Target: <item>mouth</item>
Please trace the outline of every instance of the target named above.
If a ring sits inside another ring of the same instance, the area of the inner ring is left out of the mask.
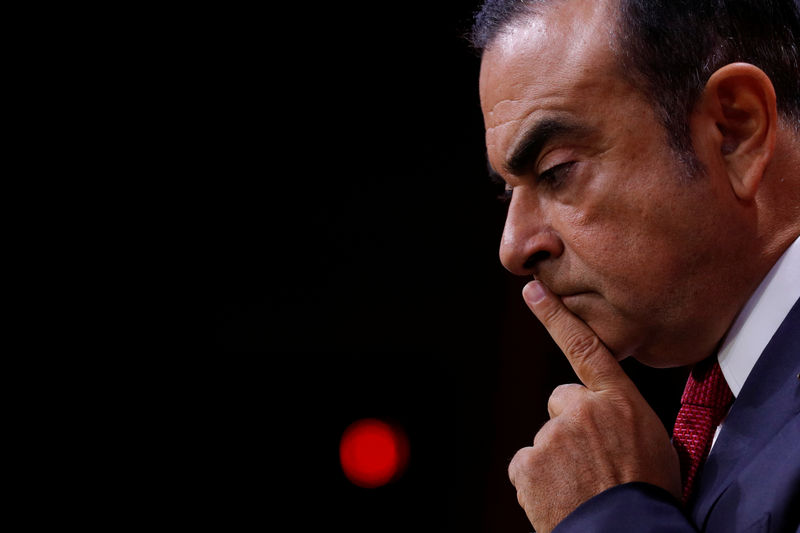
[[[557,283],[551,284],[534,275],[534,279],[541,281],[556,295],[564,302],[576,299],[576,298],[589,295],[592,291],[582,288],[578,288],[566,286],[561,286]]]
[[[587,294],[589,291],[581,289],[577,290],[572,290],[568,288],[564,288],[554,287],[549,285],[545,283],[552,292],[562,299],[575,297]]]
[[[578,292],[576,292],[563,294],[559,295],[563,302],[582,296],[584,296],[589,293],[582,291]]]
[[[584,320],[586,319],[585,313],[588,311],[590,303],[587,297],[589,297],[589,292],[583,291],[578,292],[574,292],[566,294],[560,296],[563,305],[574,314]]]
[[[576,291],[577,292],[556,293],[562,298],[568,298],[582,295],[587,293],[584,291]]]

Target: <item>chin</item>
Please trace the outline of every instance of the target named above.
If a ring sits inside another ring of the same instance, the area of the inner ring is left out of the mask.
[[[673,368],[690,365],[694,364],[712,355],[713,351],[703,352],[693,352],[673,347],[648,346],[644,347],[630,355],[639,362],[649,367],[656,368]],[[680,357],[675,356],[676,353],[681,353]]]
[[[701,342],[696,338],[689,339],[686,334],[661,332],[653,327],[643,328],[624,320],[620,316],[615,316],[609,320],[584,320],[598,336],[613,355],[618,362],[630,357],[647,366],[655,368],[672,368],[690,365],[700,361],[708,357],[714,352],[715,346],[703,347]]]
[[[657,368],[666,368],[682,366],[688,364],[669,355],[675,354],[674,350],[642,341],[638,342],[631,342],[637,335],[632,332],[625,334],[616,330],[612,333],[604,333],[601,327],[594,330],[618,362],[628,358],[632,358],[647,366]]]
[[[644,349],[645,345],[640,332],[633,331],[629,328],[620,327],[618,323],[606,320],[596,320],[586,319],[578,313],[575,313],[593,330],[617,361],[621,361],[630,357],[638,360],[641,354],[646,353]]]
[[[639,360],[639,359],[635,350],[629,348],[625,349],[616,349],[609,347],[609,350],[618,362],[626,359],[630,357],[631,358]]]

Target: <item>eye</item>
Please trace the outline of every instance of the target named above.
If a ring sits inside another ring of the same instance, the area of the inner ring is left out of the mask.
[[[537,181],[545,185],[550,188],[556,188],[560,187],[569,175],[575,162],[571,161],[556,165],[546,170],[538,175]]]

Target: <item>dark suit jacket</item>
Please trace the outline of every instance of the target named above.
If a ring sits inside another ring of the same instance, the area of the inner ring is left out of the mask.
[[[758,532],[798,532],[800,526],[800,300],[793,307],[759,358],[734,403],[698,480],[693,497],[686,509],[666,491],[644,483],[630,483],[612,488],[583,503],[555,529],[553,533],[626,532],[680,532],[703,531],[711,533]]]

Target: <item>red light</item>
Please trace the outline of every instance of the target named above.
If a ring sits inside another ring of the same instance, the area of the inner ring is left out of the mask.
[[[408,443],[404,433],[399,427],[394,427],[377,419],[362,419],[351,424],[344,432],[340,444],[340,460],[343,471],[349,480],[360,487],[375,488],[384,485],[397,478],[404,471],[408,458]]]

